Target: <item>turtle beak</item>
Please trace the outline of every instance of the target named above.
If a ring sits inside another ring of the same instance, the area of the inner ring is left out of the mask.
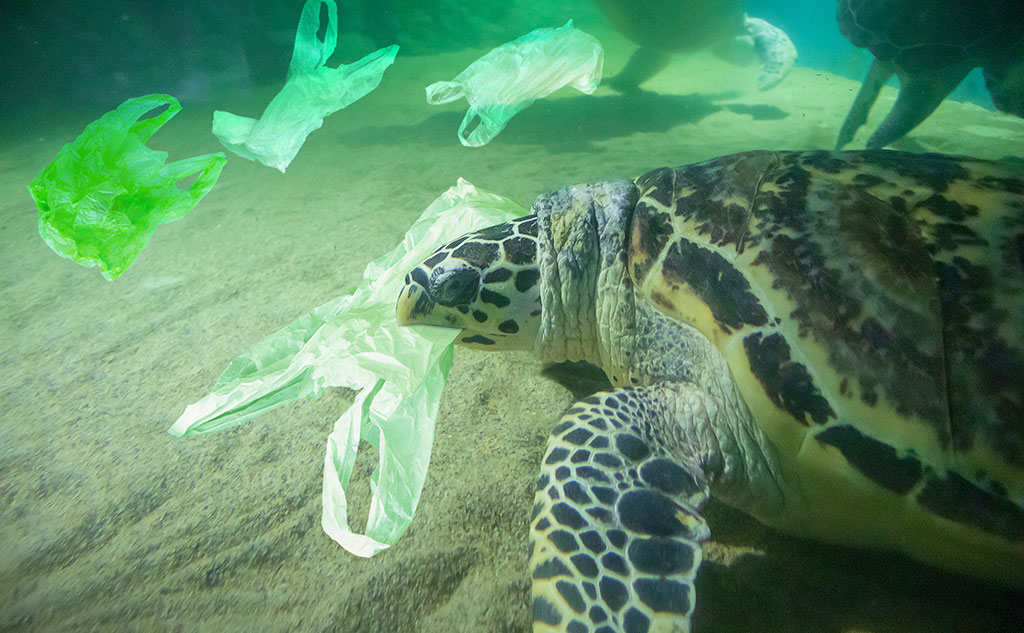
[[[422,317],[430,311],[434,303],[421,286],[415,283],[410,283],[403,288],[397,301],[396,310],[397,321],[400,326],[414,325],[422,322]]]

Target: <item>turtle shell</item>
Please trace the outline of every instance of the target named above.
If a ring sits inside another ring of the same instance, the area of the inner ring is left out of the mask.
[[[1024,543],[1024,283],[1024,168],[967,158],[877,151],[857,152],[751,152],[682,167],[657,169],[636,180],[639,192],[630,233],[630,274],[639,293],[664,313],[696,328],[719,347],[755,420],[784,454],[808,456],[808,444],[833,446],[871,484],[899,495],[911,495],[930,512]]]
[[[903,71],[917,73],[944,69],[957,66],[985,66],[1001,57],[1010,45],[1024,37],[1024,3],[1019,0],[972,0],[968,2],[952,2],[940,0],[840,0],[837,16],[841,32],[856,46],[869,49],[875,57],[884,62],[892,62]]]

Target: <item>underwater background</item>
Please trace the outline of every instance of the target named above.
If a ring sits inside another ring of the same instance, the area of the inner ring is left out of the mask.
[[[245,90],[279,81],[287,70],[301,2],[266,0],[223,2],[141,2],[130,0],[88,2],[60,0],[43,4],[23,1],[8,2],[1,10],[3,38],[0,42],[0,74],[4,81],[4,106],[62,109],[74,102],[105,105],[150,92],[172,93],[184,103],[214,101],[230,90]],[[402,55],[429,55],[472,47],[492,48],[541,26],[559,26],[571,17],[581,29],[606,23],[590,0],[481,0],[470,2],[455,0],[339,0],[339,45],[334,59],[348,62],[384,45],[400,44]],[[870,54],[849,44],[835,25],[836,2],[832,0],[748,0],[747,14],[765,19],[786,31],[797,47],[802,65],[860,80],[870,64]],[[977,70],[953,94],[954,100],[969,100],[992,108]]]
[[[366,263],[393,248],[421,210],[460,178],[528,205],[536,196],[568,184],[636,176],[648,170],[753,149],[830,149],[871,58],[837,32],[834,2],[749,0],[748,12],[787,30],[800,54],[796,68],[772,91],[756,91],[757,68],[733,66],[703,51],[678,56],[638,94],[622,95],[602,85],[592,96],[564,88],[520,113],[486,147],[464,148],[455,135],[467,103],[428,106],[423,87],[453,77],[486,52],[537,27],[558,27],[570,19],[605,46],[605,78],[617,73],[635,49],[589,1],[338,1],[339,41],[331,66],[395,43],[402,48],[376,90],[330,117],[306,141],[285,174],[230,154],[218,184],[183,220],[160,227],[129,271],[113,282],[56,255],[41,241],[27,184],[81,129],[128,98],[158,91],[179,97],[185,109],[148,142],[176,159],[224,150],[209,130],[214,109],[257,117],[285,82],[301,0],[235,2],[5,2],[0,9],[0,631],[178,631],[529,632],[530,628],[527,534],[537,469],[550,428],[574,398],[541,375],[531,355],[457,351],[437,424],[433,456],[415,520],[396,546],[367,560],[340,549],[319,527],[324,440],[355,394],[342,388],[285,406],[230,431],[182,440],[165,432],[186,405],[207,394],[230,361],[269,334],[359,282]],[[697,584],[696,631],[890,632],[1019,631],[1024,612],[1019,594],[963,580],[889,556],[809,543],[771,531],[713,500],[706,509],[713,536]],[[1024,121],[994,110],[976,72],[935,113],[892,147],[995,158],[1024,156]],[[362,447],[348,496],[357,531],[368,509],[375,451]],[[895,99],[889,86],[851,147],[860,148]]]

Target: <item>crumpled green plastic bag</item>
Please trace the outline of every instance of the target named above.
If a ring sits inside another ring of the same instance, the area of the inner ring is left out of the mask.
[[[227,149],[240,156],[276,168],[284,173],[310,133],[321,127],[325,117],[355,102],[377,87],[386,69],[393,63],[398,51],[397,44],[382,48],[349,65],[341,64],[335,70],[325,65],[335,50],[338,26],[335,0],[307,0],[302,11],[286,82],[283,88],[270,102],[259,120],[240,116],[219,110],[214,112],[212,131]],[[317,36],[320,20],[321,4],[327,4],[328,23],[322,42]]]
[[[470,106],[458,130],[458,136],[463,146],[478,147],[488,143],[502,131],[510,119],[538,99],[545,97],[567,84],[586,94],[592,94],[600,83],[603,67],[603,49],[596,38],[572,26],[570,19],[563,27],[537,29],[513,41],[496,48],[474,62],[451,81],[436,82],[426,88],[427,102],[432,105],[449,103],[465,96]]]
[[[361,390],[351,407],[336,422],[327,443],[324,469],[322,527],[333,539],[355,555],[368,557],[396,542],[410,524],[419,499],[430,458],[439,399],[450,367],[456,330],[426,326],[398,327],[394,308],[407,273],[439,245],[466,232],[505,221],[528,213],[523,207],[507,199],[479,190],[460,178],[457,185],[435,200],[409,230],[400,246],[367,266],[360,287],[311,311],[232,361],[208,396],[187,407],[168,432],[180,436],[212,432],[234,426],[295,399],[318,396],[326,387],[343,386]],[[379,450],[379,463],[371,478],[372,499],[365,535],[354,534],[348,525],[346,492],[361,437]]]
[[[27,186],[38,208],[38,227],[41,238],[58,254],[86,267],[99,266],[103,276],[112,282],[130,266],[150,239],[157,226],[183,218],[214,186],[226,161],[224,153],[209,154],[164,164],[169,154],[146,147],[145,142],[181,109],[179,102],[170,95],[154,94],[130,99],[87,126],[74,141],[63,146],[52,161]],[[176,187],[177,182],[198,172],[198,177],[187,190]],[[145,114],[164,105],[167,109],[156,116],[139,120]]]

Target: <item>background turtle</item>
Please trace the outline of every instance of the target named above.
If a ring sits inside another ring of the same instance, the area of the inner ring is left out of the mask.
[[[640,46],[620,73],[606,82],[618,91],[632,91],[665,67],[674,53],[696,51],[710,47],[716,54],[735,63],[747,63],[756,55],[763,67],[758,79],[759,90],[767,90],[778,84],[793,66],[797,56],[796,50],[788,36],[783,31],[761,19],[746,17],[743,0],[594,0],[611,24],[628,38]]]
[[[397,307],[399,322],[461,328],[458,343],[483,350],[526,349],[548,362],[583,361],[602,367],[614,389],[584,398],[568,411],[551,433],[537,485],[531,541],[534,631],[686,631],[695,602],[694,581],[709,532],[700,511],[709,493],[787,532],[832,542],[897,551],[938,567],[1024,587],[1024,173],[1024,168],[965,158],[878,151],[836,153],[820,152],[749,152],[682,167],[656,169],[635,180],[573,186],[539,198],[528,216],[461,237],[440,248],[407,276]]]
[[[948,0],[839,0],[838,15],[840,30],[856,46],[869,49],[875,58],[838,135],[837,149],[849,143],[858,129],[864,122],[883,85],[894,73],[899,77],[900,90],[893,108],[867,142],[868,148],[882,147],[900,138],[929,116],[974,67],[981,67],[995,107],[1024,118],[1024,3],[1019,0],[972,0],[968,2]]]

